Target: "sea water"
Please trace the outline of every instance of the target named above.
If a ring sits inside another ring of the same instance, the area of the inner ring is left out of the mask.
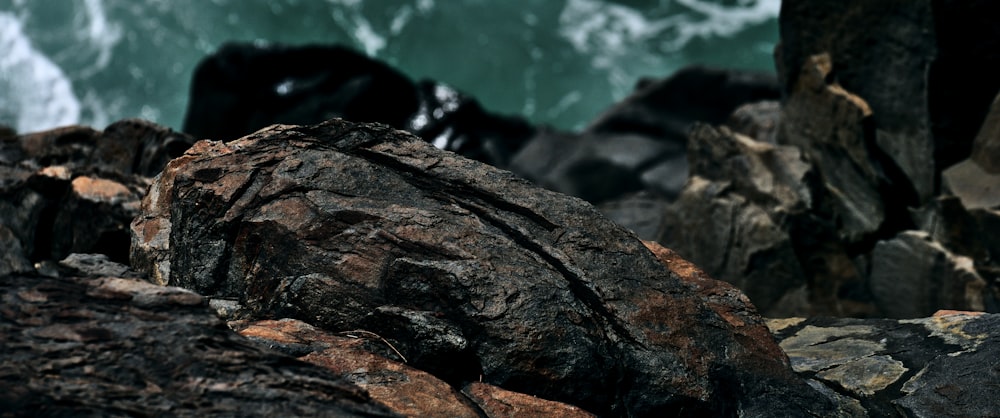
[[[192,73],[199,60],[228,41],[298,44],[345,44],[396,67],[414,79],[428,78],[444,82],[478,98],[488,110],[503,114],[521,115],[536,123],[572,130],[583,126],[612,103],[628,94],[641,77],[664,77],[689,64],[767,71],[774,71],[772,52],[778,36],[776,20],[781,0],[0,0],[0,123],[25,133],[79,122],[99,128],[119,119],[139,116],[180,130],[186,106]]]

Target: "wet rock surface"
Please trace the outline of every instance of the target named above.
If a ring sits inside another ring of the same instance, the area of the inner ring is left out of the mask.
[[[423,358],[431,367],[447,355],[451,381],[484,381],[507,389],[576,405],[597,414],[718,413],[824,413],[826,400],[790,376],[785,357],[777,348],[750,304],[735,288],[684,281],[665,267],[640,242],[581,201],[536,188],[506,172],[443,152],[411,135],[381,126],[334,121],[311,127],[276,126],[230,143],[202,141],[168,166],[149,191],[140,217],[134,223],[133,264],[160,283],[183,286],[212,296],[238,298],[248,316],[263,318],[293,317],[333,330],[367,329],[393,341],[395,335],[439,337],[410,339],[401,353],[408,358]],[[399,318],[393,321],[367,321],[376,314]],[[708,289],[708,302],[696,289]]]

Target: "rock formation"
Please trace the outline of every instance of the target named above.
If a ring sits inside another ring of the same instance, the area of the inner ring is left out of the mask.
[[[453,383],[478,381],[581,407],[601,415],[713,414],[826,413],[827,400],[790,377],[785,360],[747,299],[735,288],[703,277],[688,280],[668,270],[632,234],[602,217],[594,208],[582,201],[534,187],[506,172],[440,150],[414,136],[383,126],[331,121],[311,127],[276,126],[229,143],[202,141],[168,165],[152,186],[134,223],[133,264],[162,284],[186,287],[214,297],[237,300],[242,315],[252,318],[296,318],[333,331],[364,329],[387,338],[413,365]]]

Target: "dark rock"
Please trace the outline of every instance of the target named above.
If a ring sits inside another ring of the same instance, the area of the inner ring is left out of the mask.
[[[940,309],[984,311],[984,293],[989,292],[986,282],[979,276],[974,268],[973,260],[967,257],[954,255],[938,243],[932,241],[927,233],[915,231],[901,232],[895,239],[878,242],[871,254],[871,271],[867,281],[880,310],[884,316],[892,318],[911,318],[927,316]]]
[[[80,175],[72,180],[68,191],[59,204],[58,210],[52,225],[52,246],[49,258],[60,259],[72,253],[100,253],[108,255],[113,261],[124,263],[129,261],[129,237],[128,226],[139,211],[139,204],[147,183],[141,180],[128,185],[111,180]]]
[[[936,167],[941,170],[968,157],[975,137],[988,113],[992,102],[1000,90],[1000,79],[994,76],[1000,68],[1000,58],[992,52],[1000,49],[1000,30],[995,23],[994,17],[1000,15],[1000,3],[986,0],[958,1],[954,0],[931,1],[938,52],[928,72],[928,99],[935,144]]]
[[[973,147],[970,158],[985,171],[991,174],[1000,174],[1000,94],[995,99],[973,143]]]
[[[108,125],[97,139],[94,159],[106,170],[124,175],[133,174],[146,177],[154,177],[160,172],[169,160],[180,156],[195,142],[191,136],[141,119],[126,119]]]
[[[883,226],[887,210],[883,192],[889,182],[882,171],[879,162],[872,155],[875,139],[868,127],[872,112],[864,100],[846,91],[838,85],[829,81],[833,65],[827,54],[806,58],[794,89],[787,98],[778,136],[778,143],[798,146],[816,167],[825,182],[828,210],[841,226],[837,231],[841,242],[857,243],[868,239]],[[904,195],[902,201],[908,201]]]
[[[817,82],[826,79],[865,100],[866,117],[874,112],[869,140],[887,157],[883,164],[893,164],[901,168],[922,200],[936,193],[935,169],[943,166],[934,156],[935,144],[929,99],[932,87],[928,77],[929,70],[939,51],[931,0],[907,1],[903,0],[873,1],[856,0],[847,2],[813,1],[783,2],[779,19],[781,41],[777,59],[779,78],[783,81],[785,96],[790,97],[803,88],[803,76],[818,78],[808,83],[818,89]],[[799,71],[818,55],[829,54],[828,68],[820,74]],[[786,103],[786,109],[796,109],[797,105]],[[844,129],[858,129],[853,125],[845,125]]]
[[[683,185],[687,168],[682,145],[659,141],[642,135],[607,135],[563,133],[545,130],[538,133],[513,159],[509,168],[520,176],[528,179],[545,188],[578,197],[594,203],[605,202],[629,193],[645,190],[657,195],[674,197]]]
[[[746,104],[736,108],[726,121],[725,125],[735,132],[748,136],[758,141],[772,144],[776,143],[776,137],[782,113],[780,101],[763,101]]]
[[[388,409],[372,401],[363,390],[328,372],[276,353],[259,349],[226,328],[206,307],[201,296],[179,288],[163,287],[136,280],[109,277],[97,279],[0,276],[0,296],[2,304],[0,327],[4,348],[0,353],[0,408],[5,416],[143,416],[147,415],[190,416],[230,415],[251,416],[394,416]]]
[[[440,83],[425,80],[417,83],[420,105],[418,111],[411,116],[405,128],[440,148],[498,167],[507,167],[516,152],[520,149],[531,139],[535,132],[535,128],[522,118],[498,116],[487,112],[476,100]]]
[[[783,79],[786,93],[792,91],[797,84],[798,70],[809,56],[828,52],[835,67],[832,76],[846,89],[862,97],[872,108],[878,145],[910,179],[922,202],[937,193],[936,175],[942,170],[966,158],[969,154],[973,140],[1000,86],[1000,81],[994,75],[1000,67],[1000,58],[991,52],[1000,47],[1000,30],[992,22],[1000,11],[1000,4],[986,0],[968,1],[893,0],[874,2],[857,0],[848,2],[804,1],[783,3],[779,21],[782,41],[779,61],[779,76]]]
[[[793,318],[768,321],[790,358],[793,367],[803,378],[811,379],[813,386],[828,388],[824,392],[837,399],[842,411],[849,416],[883,416],[948,417],[993,416],[1000,407],[993,387],[1000,378],[1000,371],[995,366],[1000,315],[970,313],[940,312],[941,316],[906,320],[876,319]]]
[[[3,250],[0,253],[0,276],[19,273],[20,274],[29,273],[34,271],[33,265],[28,259],[19,239],[6,225],[0,223],[0,246]]]
[[[968,210],[964,207],[961,200],[954,196],[939,196],[924,206],[911,212],[917,228],[930,234],[930,238],[938,242],[950,251],[973,258],[979,267],[1000,262],[1000,240],[996,239],[996,234],[992,233],[997,222],[989,223],[983,223],[992,213],[994,218],[996,212],[982,209]]]
[[[799,312],[800,307],[785,301],[779,304],[787,295],[807,286],[806,276],[799,266],[798,259],[785,219],[791,214],[802,213],[812,204],[812,167],[803,161],[799,149],[758,142],[723,128],[716,129],[706,125],[696,125],[692,130],[688,150],[692,176],[680,197],[668,208],[657,240],[705,269],[709,275],[732,283],[743,289],[767,316],[784,316]]]
[[[724,70],[694,66],[681,69],[669,77],[659,80],[641,80],[631,95],[600,115],[585,131],[590,133],[643,135],[660,141],[684,144],[691,125],[696,122],[715,124],[723,123],[737,107],[743,104],[780,98],[780,89],[773,75],[734,70]]]
[[[403,74],[387,65],[345,47],[318,45],[294,47],[287,46],[231,43],[224,46],[199,64],[194,74],[184,130],[200,138],[232,140],[272,124],[313,124],[337,117],[360,122],[379,122],[412,132],[441,148],[497,166],[505,166],[513,155],[534,132],[534,128],[521,118],[496,116],[485,111],[476,100],[442,84],[426,81],[415,84]]]
[[[0,224],[5,225],[17,237],[24,255],[33,261],[59,260],[73,253],[103,253],[120,262],[127,262],[130,239],[127,226],[138,212],[139,201],[148,186],[147,176],[156,175],[169,159],[179,156],[194,142],[190,137],[146,121],[134,119],[116,122],[102,132],[85,127],[75,126],[24,135],[4,141],[0,156]]]
[[[334,331],[353,330],[379,308],[439,319],[410,329],[412,335],[440,326],[465,339],[479,366],[453,371],[452,379],[484,382],[608,415],[716,414],[771,415],[827,414],[831,404],[799,380],[792,379],[786,361],[747,299],[736,289],[703,276],[668,270],[631,234],[607,220],[583,201],[535,188],[505,172],[436,149],[417,138],[385,126],[357,124],[336,120],[312,127],[274,127],[230,143],[203,141],[169,164],[145,197],[143,213],[133,224],[133,264],[162,283],[185,286],[214,295],[238,298],[252,317],[295,317]],[[386,329],[368,329],[396,344],[395,331],[406,322],[398,321]],[[401,352],[406,358],[434,354]]]
[[[655,241],[662,235],[665,221],[665,214],[670,202],[664,198],[654,196],[648,193],[636,193],[603,203],[598,208],[604,215],[616,223],[630,229],[642,240]]]
[[[231,140],[275,123],[310,124],[336,117],[360,121],[378,121],[402,128],[419,106],[418,93],[410,80],[404,74],[346,47],[313,45],[297,47],[270,45],[228,43],[199,63],[194,73],[183,130],[199,138]]]

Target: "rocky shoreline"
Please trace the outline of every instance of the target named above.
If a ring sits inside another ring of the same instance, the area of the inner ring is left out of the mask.
[[[995,353],[1000,295],[999,106],[992,50],[1000,36],[982,16],[1000,16],[992,2],[849,2],[809,1],[783,4],[776,76],[691,67],[663,80],[647,80],[581,132],[560,132],[485,111],[474,99],[434,81],[413,82],[386,65],[340,47],[227,46],[198,66],[184,134],[141,120],[122,120],[100,131],[78,126],[22,135],[0,129],[0,273],[3,301],[0,416],[71,415],[588,416],[993,416],[1000,408],[990,391],[1000,382]]]

